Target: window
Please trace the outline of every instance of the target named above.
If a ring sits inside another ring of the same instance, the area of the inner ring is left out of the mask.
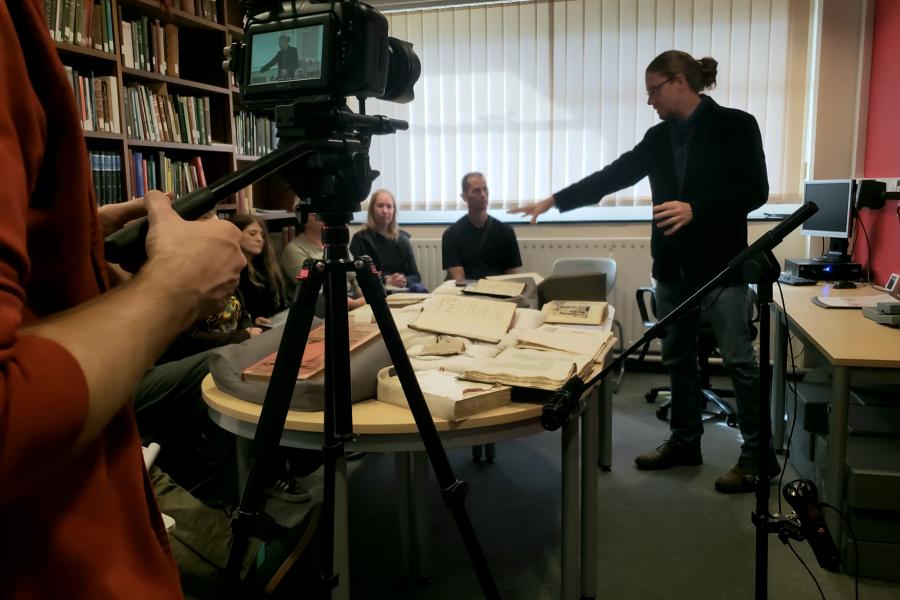
[[[658,53],[671,48],[683,49],[698,57],[711,56],[719,62],[718,86],[709,93],[718,103],[746,110],[756,116],[762,131],[770,178],[771,202],[799,202],[809,2],[793,0],[547,0],[387,12],[391,35],[412,42],[422,62],[422,76],[416,86],[416,99],[408,105],[370,101],[367,112],[408,120],[411,129],[394,135],[375,137],[371,150],[372,166],[383,174],[375,185],[394,190],[400,209],[447,211],[465,207],[459,197],[461,176],[471,170],[485,173],[491,193],[491,208],[507,208],[545,197],[607,164],[637,143],[658,118],[646,102],[643,75],[645,67]],[[645,181],[602,200],[601,206],[631,206],[649,204],[649,182]]]

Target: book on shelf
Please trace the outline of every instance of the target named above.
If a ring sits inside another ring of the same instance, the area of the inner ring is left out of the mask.
[[[302,356],[297,380],[307,380],[324,370],[325,366],[325,327],[323,323],[309,332],[307,343]],[[349,348],[351,353],[381,336],[377,324],[372,323],[357,323],[350,318],[349,323]],[[277,355],[277,351],[266,357],[243,370],[241,376],[243,381],[269,382]]]
[[[437,370],[424,370],[415,373],[426,403],[432,416],[449,421],[459,421],[484,412],[507,405],[511,402],[511,389],[507,386],[466,381],[458,379],[455,373]],[[409,406],[400,382],[392,367],[386,367],[377,374],[377,400],[405,408]]]
[[[423,331],[457,336],[494,343],[499,342],[507,333],[514,317],[516,307],[514,303],[492,301],[469,297],[444,295],[435,295],[419,316],[409,324],[410,328]]]
[[[472,283],[467,285],[461,290],[465,294],[486,296],[500,298],[514,298],[522,294],[525,288],[525,283],[512,281],[484,279],[480,279]]]
[[[545,323],[559,324],[601,325],[607,318],[608,302],[573,300],[553,300],[543,305],[542,310],[546,316]]]

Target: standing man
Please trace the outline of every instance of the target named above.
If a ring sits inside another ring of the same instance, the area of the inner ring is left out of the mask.
[[[478,172],[471,172],[462,177],[462,191],[461,196],[468,206],[468,212],[444,232],[442,238],[442,262],[449,279],[459,280],[483,278],[487,276],[516,273],[521,270],[522,263],[515,233],[512,227],[488,215],[487,211],[489,192],[484,175]]]
[[[260,73],[264,73],[273,66],[277,66],[277,79],[291,79],[295,78],[296,72],[299,67],[299,58],[297,48],[290,45],[290,37],[282,34],[279,38],[279,50],[271,60],[260,68]]]
[[[536,217],[555,206],[562,211],[596,203],[604,196],[650,177],[654,223],[650,238],[659,317],[665,316],[726,267],[730,259],[747,247],[747,214],[765,203],[768,195],[768,182],[760,132],[754,117],[742,111],[723,107],[701,92],[716,85],[717,62],[709,57],[697,60],[685,52],[671,50],[658,55],[646,69],[645,80],[648,102],[664,122],[649,129],[639,144],[602,169],[542,201],[513,211]],[[711,293],[702,301],[701,312],[712,326],[726,367],[733,381],[743,442],[738,463],[715,482],[719,492],[751,492],[757,472],[759,372],[752,344],[750,289],[738,279]],[[647,470],[702,464],[701,447],[703,398],[700,389],[697,346],[699,315],[696,311],[668,327],[662,342],[663,363],[669,370],[672,394],[671,437],[654,451],[635,457],[637,468]],[[772,478],[781,471],[771,449],[767,474]]]

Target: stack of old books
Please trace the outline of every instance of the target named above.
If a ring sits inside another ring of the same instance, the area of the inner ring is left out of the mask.
[[[536,329],[520,332],[517,346],[505,349],[493,358],[464,373],[462,378],[474,381],[499,383],[511,386],[552,390],[560,388],[567,380],[576,375],[583,379],[587,378],[604,356],[613,342],[611,332],[576,329],[546,324]]]

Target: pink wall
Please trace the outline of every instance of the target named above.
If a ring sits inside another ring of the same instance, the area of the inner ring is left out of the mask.
[[[865,177],[900,180],[900,97],[900,2],[893,0],[877,0],[874,26],[864,172]],[[889,201],[882,210],[874,211],[865,208],[860,214],[860,220],[868,233],[872,257],[871,265],[873,281],[883,285],[892,272],[900,274],[900,217],[898,201]],[[865,236],[858,228],[853,256],[855,260],[866,265],[869,260]]]

